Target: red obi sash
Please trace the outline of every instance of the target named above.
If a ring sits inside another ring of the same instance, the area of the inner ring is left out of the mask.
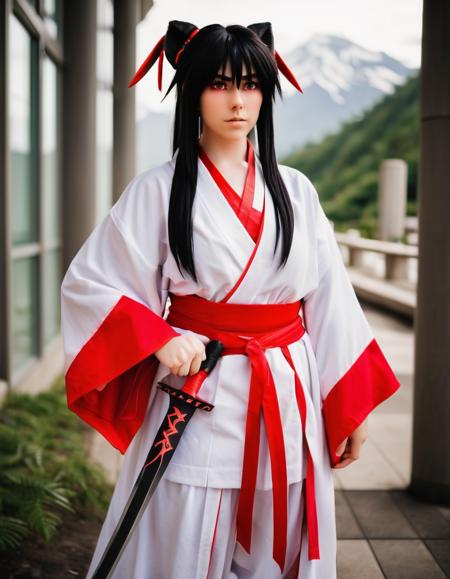
[[[306,404],[304,391],[287,346],[301,338],[305,331],[300,314],[301,301],[283,304],[236,304],[210,301],[195,295],[182,296],[170,294],[171,304],[167,322],[173,326],[189,330],[222,341],[225,347],[222,355],[241,354],[249,356],[251,367],[251,377],[246,424],[242,478],[237,517],[237,540],[250,554],[253,507],[257,476],[260,436],[260,413],[262,409],[270,455],[273,487],[274,527],[273,557],[283,571],[285,562],[287,533],[287,471],[283,432],[275,385],[264,351],[269,348],[279,347],[294,372],[296,397],[301,419],[303,435],[307,449],[306,498],[306,511],[309,547],[309,559],[320,559],[314,483],[314,466],[305,433],[306,417]]]

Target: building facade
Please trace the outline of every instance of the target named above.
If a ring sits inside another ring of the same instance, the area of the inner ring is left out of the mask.
[[[134,172],[135,126],[134,93],[126,88],[135,66],[135,33],[137,24],[151,6],[151,2],[110,0],[6,0],[2,3],[0,18],[0,398],[11,389],[33,391],[47,388],[64,367],[60,327],[60,286],[65,269],[84,240],[103,217]]]

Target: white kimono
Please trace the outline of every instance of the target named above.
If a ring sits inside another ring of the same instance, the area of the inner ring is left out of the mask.
[[[295,228],[291,251],[285,267],[278,270],[281,242],[273,256],[275,241],[275,212],[257,155],[254,208],[265,209],[261,235],[255,244],[199,157],[198,181],[193,210],[194,260],[199,283],[181,275],[169,247],[167,220],[171,183],[177,155],[172,160],[135,177],[74,258],[62,283],[62,327],[66,358],[66,381],[69,407],[126,455],[91,565],[91,574],[108,541],[168,408],[168,395],[155,387],[159,380],[180,387],[185,378],[175,376],[152,355],[172,337],[188,330],[171,326],[163,319],[168,294],[194,294],[215,302],[231,292],[230,304],[273,304],[303,301],[303,318],[306,330],[301,339],[287,346],[305,392],[307,415],[305,433],[314,464],[320,558],[308,560],[305,537],[301,542],[300,564],[291,566],[300,549],[303,502],[299,497],[306,470],[302,425],[295,397],[294,372],[277,346],[265,352],[274,380],[282,421],[289,492],[289,531],[287,564],[283,575],[271,559],[271,549],[263,547],[264,537],[255,539],[252,565],[245,567],[246,554],[235,543],[233,515],[241,482],[250,368],[247,355],[231,355],[221,358],[201,388],[200,397],[214,405],[213,412],[197,411],[188,425],[160,485],[129,542],[113,575],[114,579],[170,579],[181,576],[191,579],[231,577],[298,577],[302,579],[334,579],[336,575],[336,537],[332,467],[338,460],[334,450],[378,404],[394,393],[399,385],[377,344],[350,284],[332,229],[322,209],[314,186],[304,174],[288,166],[278,165],[294,209]],[[265,432],[262,425],[256,501],[271,496],[272,483],[270,461]],[[255,504],[254,527],[266,528],[270,546],[271,513]],[[265,556],[264,575],[256,569]],[[173,547],[168,542],[170,537],[177,538]]]

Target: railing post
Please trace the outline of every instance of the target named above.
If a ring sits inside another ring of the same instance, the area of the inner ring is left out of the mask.
[[[408,258],[404,256],[388,254],[385,254],[385,279],[390,280],[406,280],[408,277]]]
[[[401,159],[386,159],[381,164],[379,178],[379,206],[378,237],[380,240],[391,241],[396,241],[401,239],[404,233],[406,210],[407,184],[407,163]]]

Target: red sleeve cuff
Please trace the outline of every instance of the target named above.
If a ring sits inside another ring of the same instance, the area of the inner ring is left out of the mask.
[[[153,354],[172,338],[179,335],[165,320],[140,303],[125,296],[122,296],[94,334],[77,354],[65,375],[68,407],[103,435],[114,446],[124,453],[143,421],[147,406],[153,381],[159,362]],[[96,388],[107,385],[100,391]]]
[[[400,384],[390,367],[376,341],[372,340],[356,361],[332,389],[323,402],[322,410],[324,418],[329,451],[333,468],[341,458],[336,452],[337,446],[359,426],[373,409],[390,396],[399,388]]]

